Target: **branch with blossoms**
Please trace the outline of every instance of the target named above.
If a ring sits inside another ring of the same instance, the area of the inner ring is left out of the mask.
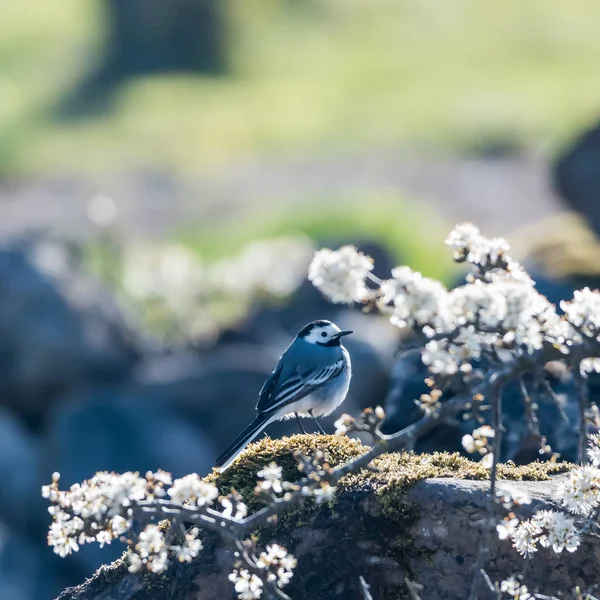
[[[461,225],[454,230],[446,242],[453,248],[455,260],[472,265],[465,285],[449,291],[442,284],[402,266],[393,270],[390,279],[382,280],[372,276],[373,260],[351,247],[317,252],[309,270],[309,280],[334,302],[358,302],[389,316],[391,322],[415,336],[410,348],[419,352],[430,373],[426,381],[430,389],[419,401],[424,414],[413,424],[394,434],[382,434],[381,427],[385,417],[381,407],[366,410],[357,418],[344,415],[336,423],[337,434],[357,431],[370,435],[374,444],[365,453],[340,466],[330,467],[323,452],[311,457],[296,455],[301,476],[297,481],[282,481],[282,468],[273,463],[258,471],[255,493],[265,506],[248,515],[247,501],[234,491],[221,497],[215,484],[194,474],[173,481],[169,473],[101,473],[67,490],[60,490],[58,473],[43,491],[54,519],[47,538],[56,553],[63,557],[94,541],[102,546],[118,539],[128,546],[127,562],[130,571],[164,572],[172,561],[191,562],[203,551],[203,532],[211,531],[236,554],[229,578],[240,600],[256,598],[287,598],[284,589],[291,580],[297,560],[276,542],[259,548],[258,529],[264,534],[279,516],[309,501],[322,505],[334,499],[340,479],[367,467],[378,455],[397,450],[412,450],[416,441],[439,424],[462,415],[475,418],[480,426],[462,439],[465,450],[481,455],[490,471],[490,511],[482,532],[480,556],[475,567],[476,577],[483,576],[488,536],[498,525],[497,534],[511,540],[519,553],[539,545],[570,551],[577,547],[579,536],[594,531],[600,497],[590,504],[590,499],[600,488],[600,450],[589,451],[592,465],[582,467],[568,496],[592,508],[589,514],[579,508],[576,512],[588,520],[580,527],[567,513],[542,514],[521,522],[511,511],[501,520],[497,512],[509,502],[497,495],[496,473],[502,445],[502,402],[504,386],[513,381],[520,383],[530,429],[540,428],[532,393],[525,383],[527,374],[555,401],[547,376],[547,364],[559,361],[579,377],[580,413],[583,417],[580,449],[588,440],[585,424],[598,428],[600,413],[588,400],[586,374],[600,370],[600,294],[586,289],[576,292],[572,300],[561,304],[562,314],[539,293],[524,269],[509,256],[506,241],[485,239],[473,225]],[[476,597],[476,579],[471,596]],[[514,584],[502,582],[507,589]]]
[[[483,464],[490,469],[490,517],[484,525],[471,597],[476,598],[479,574],[483,571],[490,529],[497,521],[496,473],[502,447],[502,393],[509,382],[518,382],[522,395],[528,429],[540,439],[541,452],[551,451],[540,429],[536,403],[532,399],[533,390],[527,388],[525,376],[529,377],[555,402],[559,404],[548,380],[548,365],[559,362],[570,372],[576,385],[579,410],[579,461],[584,462],[589,429],[598,430],[598,409],[590,404],[587,377],[590,372],[600,372],[600,293],[586,288],[575,292],[572,300],[560,303],[561,312],[536,290],[534,282],[519,263],[510,256],[508,243],[500,238],[487,239],[472,223],[456,226],[445,242],[453,251],[454,261],[470,266],[465,284],[448,291],[442,284],[404,266],[393,269],[389,279],[382,280],[372,275],[373,260],[349,245],[337,250],[324,249],[316,253],[309,269],[309,280],[334,303],[357,303],[388,316],[391,323],[412,334],[414,340],[399,350],[420,352],[422,361],[429,371],[426,381],[431,390],[419,400],[424,416],[414,424],[391,436],[375,435],[392,450],[402,445],[407,448],[421,435],[442,422],[462,414],[466,418],[475,418],[481,425],[462,440],[465,451],[482,455]],[[548,545],[558,552],[564,548],[572,552],[577,546],[577,535],[573,519],[562,512],[545,512],[518,526],[511,538],[517,550],[525,554],[536,544]],[[590,491],[572,492],[579,502],[578,492],[588,498]],[[590,474],[596,465],[575,472]],[[450,389],[455,395],[450,400],[444,397]]]

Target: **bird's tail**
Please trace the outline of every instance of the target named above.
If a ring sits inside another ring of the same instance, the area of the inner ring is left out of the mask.
[[[274,414],[259,414],[235,439],[223,452],[216,460],[216,467],[225,470],[249,443],[272,421],[276,418]]]

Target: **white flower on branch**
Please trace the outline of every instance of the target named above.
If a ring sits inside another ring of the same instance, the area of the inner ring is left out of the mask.
[[[318,289],[334,303],[350,303],[364,300],[370,294],[364,280],[373,268],[373,260],[369,257],[358,251],[352,246],[344,246],[338,250],[322,249],[316,253],[309,267],[308,278]]]
[[[531,503],[531,499],[527,494],[511,485],[504,484],[500,490],[497,490],[496,495],[497,500],[508,510],[515,506],[527,505]]]
[[[198,506],[210,505],[218,496],[218,490],[214,484],[205,482],[197,474],[191,474],[174,481],[172,486],[167,492],[174,503],[182,505],[190,504]]]
[[[156,554],[162,551],[165,546],[165,542],[164,535],[156,525],[149,525],[138,535],[139,541],[136,545],[137,553],[143,558],[145,558],[152,554]]]
[[[350,431],[355,423],[355,418],[347,414],[342,414],[334,423],[335,431],[335,435],[343,435]]]
[[[600,467],[600,436],[596,435],[592,435],[589,439],[588,457],[592,463],[595,467]]]
[[[325,503],[331,501],[335,497],[336,491],[336,487],[332,486],[327,482],[322,482],[320,487],[316,488],[313,492],[314,497],[317,504]]]
[[[185,538],[182,544],[174,545],[170,546],[169,549],[175,556],[179,562],[191,562],[199,553],[203,547],[202,542],[197,537],[199,533],[199,528],[193,528],[185,534]]]
[[[448,292],[442,284],[432,279],[427,278],[405,266],[392,269],[392,279],[384,281],[380,285],[381,296],[377,303],[383,313],[391,313],[390,322],[401,328],[418,326],[431,328],[435,331],[443,331],[447,329],[449,320],[448,305]]]
[[[275,544],[267,546],[267,551],[260,554],[256,563],[259,568],[269,571],[267,577],[267,581],[276,582],[277,586],[281,588],[288,584],[293,575],[293,570],[297,565],[297,561],[295,557],[287,552],[282,546]]]
[[[562,512],[549,510],[547,511],[538,511],[533,518],[538,520],[543,528],[546,530],[546,535],[540,536],[540,544],[545,547],[551,547],[556,553],[560,553],[564,548],[569,552],[574,552],[580,544],[579,535],[575,526],[573,519]]]
[[[231,582],[234,583],[234,588],[238,595],[238,600],[253,600],[261,597],[263,590],[263,582],[256,574],[250,574],[249,570],[243,569],[239,570],[235,569],[228,577]]]
[[[282,484],[281,480],[282,474],[282,467],[278,466],[275,462],[271,462],[265,467],[257,473],[257,476],[263,480],[257,484],[257,489],[265,491],[271,490],[276,494],[282,492]]]
[[[496,525],[497,534],[499,539],[503,540],[507,539],[513,535],[519,523],[519,519],[512,517],[514,518],[506,518],[502,521]]]
[[[511,531],[509,535],[517,551],[525,557],[537,551],[538,545],[552,549],[555,553],[560,553],[565,549],[569,552],[574,552],[580,544],[579,534],[572,518],[562,512],[549,510],[540,510],[535,513],[531,519],[523,521]],[[498,530],[500,539],[505,539],[504,531]]]
[[[500,586],[500,590],[510,595],[513,600],[528,600],[532,597],[528,590],[527,586],[521,584],[516,577],[512,576],[510,578],[501,582]]]
[[[586,465],[586,466],[575,468],[570,472],[567,479],[559,488],[558,497],[569,511],[576,514],[589,515],[600,503],[600,469],[592,465]]]
[[[589,373],[595,372],[600,374],[600,358],[589,358],[583,359],[580,363],[580,371],[581,375],[585,376]]]
[[[79,546],[76,540],[79,533],[83,530],[84,523],[81,518],[75,517],[71,518],[69,515],[62,513],[50,526],[47,538],[49,545],[53,547],[54,552],[63,558],[70,554],[79,550]]]
[[[470,223],[463,223],[455,227],[446,240],[446,244],[454,250],[454,257],[456,261],[461,262],[465,261],[483,266],[492,265],[496,265],[501,257],[503,257],[510,248],[506,241],[501,238],[497,238],[489,239],[482,236],[478,228],[474,225]]]
[[[600,326],[600,293],[596,290],[593,291],[586,287],[581,290],[575,290],[573,300],[569,301],[562,301],[560,305],[564,312],[568,321],[581,330],[587,335],[594,336],[598,334],[598,329]]]
[[[475,453],[477,452],[483,455],[487,454],[489,450],[489,440],[495,438],[495,432],[493,428],[488,425],[484,425],[472,431],[472,434],[463,435],[462,442],[463,447],[467,453]]]

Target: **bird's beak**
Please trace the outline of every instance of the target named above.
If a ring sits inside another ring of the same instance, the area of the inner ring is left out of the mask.
[[[351,330],[343,330],[345,331],[341,331],[333,336],[334,337],[337,339],[347,335],[352,334],[355,332]]]

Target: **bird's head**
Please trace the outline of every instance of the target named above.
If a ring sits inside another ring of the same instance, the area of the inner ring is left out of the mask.
[[[324,320],[318,320],[310,323],[301,329],[297,336],[298,339],[302,339],[308,343],[326,347],[339,346],[341,342],[341,337],[355,332],[348,330],[342,330],[336,325],[330,321]]]

